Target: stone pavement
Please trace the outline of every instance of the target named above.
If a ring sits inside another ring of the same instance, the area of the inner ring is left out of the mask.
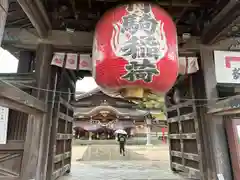
[[[178,175],[171,173],[169,162],[169,158],[168,145],[164,145],[148,147],[144,146],[128,146],[125,157],[119,155],[119,151],[118,146],[114,145],[92,145],[88,147],[84,146],[79,146],[73,147],[73,155],[71,173],[65,176],[60,178],[59,180],[121,180],[152,179],[181,179]]]

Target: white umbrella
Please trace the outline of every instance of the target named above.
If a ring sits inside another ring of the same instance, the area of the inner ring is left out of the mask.
[[[117,130],[113,133],[118,134],[126,134],[128,133],[124,130],[120,129]]]

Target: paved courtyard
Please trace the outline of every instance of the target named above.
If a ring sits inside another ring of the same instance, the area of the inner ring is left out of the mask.
[[[177,175],[172,173],[169,167],[169,158],[168,145],[164,144],[156,146],[149,147],[143,146],[127,146],[127,153],[125,157],[119,155],[119,151],[118,146],[114,145],[100,145],[80,146],[73,146],[73,155],[71,172],[70,174],[60,178],[60,180],[122,180],[145,179],[182,179]]]

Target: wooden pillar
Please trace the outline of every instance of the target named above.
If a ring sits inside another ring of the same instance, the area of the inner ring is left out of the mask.
[[[31,67],[31,63],[32,63],[34,57],[33,56],[33,52],[29,51],[20,51],[19,59],[18,68],[17,72],[20,73],[27,73],[32,71]]]
[[[31,179],[40,180],[45,180],[46,178],[47,165],[49,144],[50,132],[51,125],[52,119],[52,113],[53,95],[50,91],[46,91],[46,89],[50,90],[54,89],[54,81],[52,77],[55,74],[51,74],[51,68],[50,64],[52,56],[52,46],[47,44],[40,44],[37,49],[36,56],[36,61],[35,76],[37,84],[37,88],[40,88],[34,90],[33,93],[34,96],[48,104],[48,111],[42,117],[34,118],[30,115],[28,121],[27,131],[25,144],[24,149],[23,161],[22,166],[22,173],[21,180]]]
[[[212,155],[214,158],[215,172],[213,172],[214,179],[219,179],[216,177],[220,176],[221,178],[222,174],[225,180],[230,180],[232,179],[230,162],[228,149],[228,145],[225,130],[223,117],[221,116],[216,116],[208,114],[207,113],[205,117],[208,124],[208,131],[210,139],[211,144],[209,144],[209,148],[212,148]],[[213,52],[210,47],[201,46],[201,60],[205,82],[206,97],[211,100],[207,101],[208,106],[212,104],[210,103],[215,103],[218,97],[217,89],[216,88],[217,82],[216,82],[214,62]]]
[[[0,0],[0,47],[1,45],[1,44],[3,36],[5,25],[7,16],[8,8],[8,1],[6,0]]]

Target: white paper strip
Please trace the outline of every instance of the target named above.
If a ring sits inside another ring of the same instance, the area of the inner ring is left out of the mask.
[[[80,70],[87,70],[91,71],[92,69],[92,62],[90,54],[80,54],[79,71]]]
[[[8,121],[9,109],[5,107],[0,106],[0,144],[6,144],[7,142],[7,137]]]
[[[183,74],[181,75],[187,74],[191,74],[197,72],[199,70],[199,66],[197,57],[179,57],[179,74]]]
[[[78,54],[71,53],[67,53],[66,56],[67,56],[66,59],[66,63],[65,68],[70,69],[76,70],[78,57]]]
[[[187,72],[186,70],[187,74],[191,74],[197,72],[199,69],[198,61],[197,57],[188,57],[187,56],[186,61],[188,61]]]
[[[218,180],[224,180],[224,178],[223,174],[217,174]]]
[[[65,55],[65,53],[54,53],[54,55],[52,59],[51,65],[60,66],[58,67],[63,67]]]
[[[179,74],[180,74],[184,75],[186,72],[186,57],[180,57],[178,58],[179,60]]]

